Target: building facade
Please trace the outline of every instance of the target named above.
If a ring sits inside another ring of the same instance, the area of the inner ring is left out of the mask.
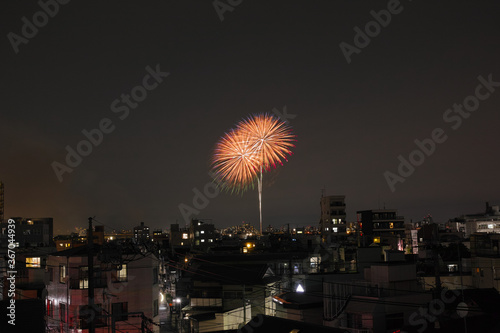
[[[328,242],[335,238],[346,236],[346,214],[345,195],[332,195],[330,196],[322,196],[320,202],[321,211],[320,230],[323,242]]]

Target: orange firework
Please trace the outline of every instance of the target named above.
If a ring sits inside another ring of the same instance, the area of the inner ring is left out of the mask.
[[[213,167],[216,172],[216,181],[225,188],[238,192],[245,190],[249,186],[253,186],[258,171],[261,164],[260,155],[253,147],[249,140],[248,135],[236,130],[232,130],[222,137],[217,144],[215,149],[213,161]]]
[[[236,129],[232,130],[220,139],[216,146],[213,158],[212,165],[216,175],[215,181],[223,188],[238,192],[242,192],[249,187],[253,187],[257,180],[258,186],[260,221],[260,230],[262,234],[262,184],[263,170],[269,170],[271,166],[276,167],[277,162],[282,165],[282,160],[287,161],[286,154],[292,155],[291,149],[295,140],[290,127],[276,117],[266,114],[251,116],[237,125]]]
[[[251,116],[247,119],[240,122],[237,126],[238,130],[248,135],[250,142],[254,145],[254,149],[261,155],[261,166],[268,170],[272,165],[275,169],[277,163],[283,164],[282,159],[287,160],[286,154],[292,155],[291,149],[293,146],[294,137],[289,126],[275,117],[265,114]]]

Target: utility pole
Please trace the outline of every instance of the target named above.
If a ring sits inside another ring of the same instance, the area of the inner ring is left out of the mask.
[[[94,307],[94,280],[93,257],[93,236],[92,217],[89,217],[89,227],[87,235],[88,247],[88,305],[90,313],[89,333],[95,333],[95,322],[94,320],[96,315]]]
[[[244,320],[243,325],[244,327],[246,324],[246,308],[245,291],[245,285],[243,285],[243,312],[244,310],[243,316]]]
[[[439,300],[441,295],[442,288],[441,284],[440,273],[439,257],[438,250],[439,241],[438,230],[438,225],[433,223],[428,225],[432,227],[432,236],[431,241],[433,252],[433,256],[435,275],[435,288],[433,298]],[[439,324],[440,327],[440,320],[438,315],[437,319],[434,325]]]
[[[432,231],[432,240],[433,256],[435,275],[436,294],[435,298],[439,299],[441,292],[440,268],[439,261],[438,247],[439,243],[438,232],[438,228],[437,224],[431,224],[433,230]]]
[[[3,222],[4,218],[4,185],[2,181],[0,181],[0,223]]]
[[[465,304],[464,290],[463,285],[462,263],[462,260],[460,250],[461,241],[457,242],[457,247],[459,266],[460,280],[461,286],[462,302]],[[463,317],[464,321],[464,329],[465,333],[467,333],[467,326],[466,315]]]

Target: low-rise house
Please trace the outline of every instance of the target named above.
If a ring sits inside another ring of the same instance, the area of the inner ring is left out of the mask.
[[[190,273],[185,275],[184,279],[189,280],[187,294],[185,300],[189,300],[189,304],[182,308],[182,315],[189,318],[191,327],[199,332],[207,332],[239,328],[250,320],[253,315],[271,313],[273,308],[272,295],[277,292],[275,284],[279,279],[274,274],[267,264],[247,264],[232,265],[216,264],[207,262],[200,265],[191,266]]]
[[[83,246],[53,253],[47,257],[47,265],[52,268],[47,289],[47,315],[49,328],[57,328],[63,332],[70,332],[81,329],[83,333],[88,330],[90,321],[94,322],[97,332],[107,332],[112,329],[129,332],[140,332],[141,325],[157,333],[160,328],[152,323],[159,323],[158,311],[160,298],[158,284],[158,259],[151,254],[145,254],[130,244],[128,246],[116,247],[94,245],[93,265],[94,273],[94,302],[96,311],[94,316],[88,307],[89,301],[89,281],[88,246]]]

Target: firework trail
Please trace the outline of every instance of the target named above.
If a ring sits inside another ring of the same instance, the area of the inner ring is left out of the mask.
[[[221,187],[232,191],[243,192],[257,183],[259,196],[260,230],[262,235],[262,185],[263,171],[275,168],[277,164],[283,165],[283,160],[287,161],[287,155],[292,155],[293,142],[295,138],[290,127],[274,116],[266,114],[252,115],[238,123],[236,128],[227,133],[218,141],[213,155],[212,166],[217,176],[215,180]]]

